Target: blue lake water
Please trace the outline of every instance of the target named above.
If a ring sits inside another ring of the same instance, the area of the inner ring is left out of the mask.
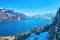
[[[5,36],[12,35],[10,36],[16,35],[22,33],[27,32],[35,28],[45,25],[52,23],[52,20],[40,19],[32,19],[28,20],[24,20],[19,22],[14,22],[8,23],[10,22],[3,22],[5,23],[1,22],[0,25],[0,36]]]

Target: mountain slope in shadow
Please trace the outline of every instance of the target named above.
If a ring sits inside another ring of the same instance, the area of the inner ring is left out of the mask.
[[[59,8],[55,17],[53,21],[50,25],[43,26],[39,28],[36,28],[32,30],[29,32],[20,34],[15,36],[15,40],[25,40],[31,36],[31,34],[35,33],[36,35],[40,35],[40,33],[47,32],[48,32],[49,36],[48,35],[48,40],[60,40],[60,33],[59,35],[60,31],[60,8]],[[38,39],[37,38],[37,40],[38,40]]]

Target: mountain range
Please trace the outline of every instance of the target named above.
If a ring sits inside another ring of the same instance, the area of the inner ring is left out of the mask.
[[[40,14],[32,16],[32,17],[29,18],[31,19],[46,19],[50,20],[54,18],[55,16],[55,14],[51,13],[45,13],[47,14],[40,15]]]
[[[16,22],[22,20],[24,20],[28,19],[26,20],[31,19],[49,19],[50,20],[54,18],[55,14],[52,13],[48,13],[41,15],[38,14],[30,17],[26,15],[25,15],[22,13],[18,13],[13,11],[13,10],[1,9],[0,10],[0,22]]]
[[[0,9],[0,22],[14,22],[27,19],[27,16],[21,13],[14,12],[13,10],[12,10]]]

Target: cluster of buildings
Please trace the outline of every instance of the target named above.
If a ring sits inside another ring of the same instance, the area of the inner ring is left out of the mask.
[[[1,35],[0,40],[14,40],[15,38],[15,36],[2,36]]]

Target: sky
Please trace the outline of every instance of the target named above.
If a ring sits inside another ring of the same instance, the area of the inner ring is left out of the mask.
[[[39,14],[52,13],[56,13],[56,12],[60,6],[60,0],[0,0],[0,8],[10,9],[16,11],[16,12],[20,12],[24,14],[29,15],[31,16],[35,14]]]

